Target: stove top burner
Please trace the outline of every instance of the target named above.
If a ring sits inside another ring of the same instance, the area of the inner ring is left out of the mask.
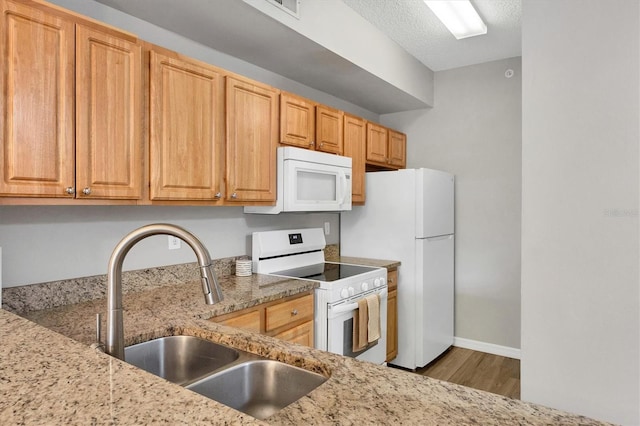
[[[326,282],[336,281],[375,270],[376,268],[337,263],[330,263],[326,262],[287,270],[272,272],[272,274],[294,278],[298,278]]]

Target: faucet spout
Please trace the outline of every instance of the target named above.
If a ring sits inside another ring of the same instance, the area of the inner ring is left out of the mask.
[[[196,255],[199,266],[205,303],[214,304],[223,300],[222,292],[211,264],[210,254],[202,242],[189,232],[182,228],[171,224],[150,224],[137,229],[126,235],[116,246],[109,260],[107,281],[108,289],[108,296],[107,307],[108,311],[106,341],[106,352],[115,357],[124,360],[124,340],[122,294],[122,266],[125,258],[129,251],[135,244],[149,236],[166,234],[179,238],[189,245]]]

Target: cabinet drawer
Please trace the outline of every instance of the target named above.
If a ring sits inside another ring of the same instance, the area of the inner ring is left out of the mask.
[[[275,335],[274,337],[290,342],[295,343],[306,346],[313,347],[314,345],[314,339],[313,334],[314,326],[313,321],[308,321],[290,329],[284,331]]]
[[[239,315],[230,317],[221,321],[215,321],[221,324],[242,329],[251,331],[260,332],[260,310],[255,310],[253,311],[247,312]]]
[[[270,331],[288,324],[307,318],[313,318],[314,304],[313,299],[313,295],[309,295],[285,302],[272,306],[266,308],[266,331]]]

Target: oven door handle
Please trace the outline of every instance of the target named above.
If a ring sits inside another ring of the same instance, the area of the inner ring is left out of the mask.
[[[349,303],[351,304],[339,305],[334,307],[330,307],[332,313],[337,314],[352,311],[358,309],[358,303]],[[387,289],[385,289],[378,293],[378,294],[381,299],[385,298],[388,294]]]

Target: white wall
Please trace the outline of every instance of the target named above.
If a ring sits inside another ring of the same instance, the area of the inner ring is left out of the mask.
[[[638,210],[639,205],[640,73],[640,2],[625,0],[523,0],[523,190],[522,247],[522,342],[521,383],[523,399],[608,421],[628,425],[640,425],[640,261]]]
[[[330,222],[331,235],[326,236],[327,244],[336,244],[338,240],[339,219],[337,213],[258,215],[244,214],[240,207],[115,206],[0,206],[0,246],[2,250],[2,286],[9,287],[93,275],[106,274],[109,257],[117,242],[129,232],[143,225],[160,222],[176,224],[185,227],[203,241],[213,259],[251,254],[251,233],[255,231],[304,227],[323,227],[324,222]],[[135,246],[125,260],[124,269],[128,270],[195,261],[195,255],[185,243],[179,250],[168,250],[167,236],[153,236],[142,241]]]
[[[521,167],[521,62],[519,57],[435,73],[435,105],[432,109],[385,115],[381,116],[382,123],[406,131],[408,140],[407,154],[409,167],[427,167],[448,171],[456,174],[455,337],[508,347],[507,352],[516,353],[520,345],[520,243]],[[512,69],[515,73],[511,79],[504,78],[506,69]]]

